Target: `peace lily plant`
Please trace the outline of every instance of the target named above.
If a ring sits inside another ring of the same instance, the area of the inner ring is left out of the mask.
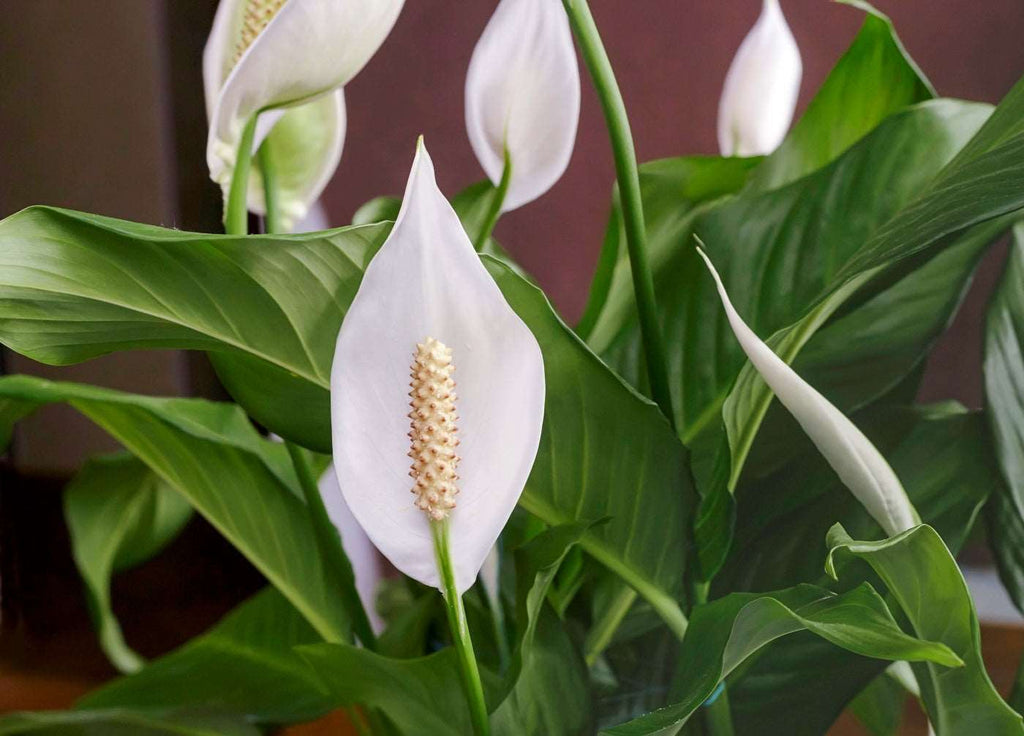
[[[345,86],[383,44],[403,6],[394,0],[221,0],[204,58],[210,177],[224,188],[225,234],[183,232],[48,207],[33,207],[0,220],[0,341],[14,352],[57,366],[142,347],[206,351],[234,402],[149,397],[26,376],[0,377],[2,433],[40,406],[63,401],[110,433],[125,451],[89,460],[64,491],[65,518],[101,647],[122,675],[61,712],[11,714],[0,719],[0,733],[268,734],[336,712],[359,734],[690,734],[825,734],[845,710],[881,734],[895,733],[905,699],[916,701],[939,736],[1023,734],[1024,676],[1011,691],[992,683],[982,660],[979,617],[955,558],[969,537],[988,546],[1012,601],[1024,604],[1024,442],[1024,124],[1024,82],[996,106],[938,97],[885,16],[860,0],[827,11],[861,15],[864,25],[794,125],[802,61],[779,0],[768,0],[727,71],[718,116],[721,156],[687,155],[639,164],[613,65],[586,0],[499,0],[473,50],[464,85],[467,138],[487,178],[459,192],[441,192],[422,138],[401,199],[372,192],[350,226],[329,228],[318,199],[338,166],[345,137]],[[616,174],[606,233],[583,317],[572,327],[558,316],[495,223],[550,191],[571,162],[580,112],[580,58],[602,108]],[[186,645],[147,662],[118,625],[111,577],[160,553],[198,513],[264,576],[267,587]],[[978,262],[1009,233],[1012,252],[984,323],[984,409],[919,401],[922,369],[958,309]],[[250,212],[262,216],[261,234],[249,233]],[[680,47],[678,68],[697,63]],[[716,111],[693,106],[712,126]]]

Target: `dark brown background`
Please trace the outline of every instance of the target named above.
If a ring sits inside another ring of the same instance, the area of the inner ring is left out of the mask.
[[[216,230],[219,217],[218,191],[206,180],[200,56],[214,6],[213,0],[0,0],[0,217],[33,203],[55,204],[187,229]],[[481,1],[409,0],[390,39],[348,90],[349,131],[341,167],[324,197],[333,224],[345,224],[359,204],[374,196],[402,192],[417,134],[425,134],[443,190],[450,195],[483,177],[464,134],[462,88],[469,57],[495,3]],[[88,627],[60,518],[58,484],[42,484],[39,475],[64,476],[108,440],[70,411],[42,412],[19,431],[13,463],[0,478],[0,570],[6,615],[0,637],[0,679],[14,670],[94,678],[108,674]],[[593,0],[592,7],[622,85],[641,160],[690,153],[714,153],[718,94],[732,54],[759,12],[760,0]],[[580,135],[569,171],[546,197],[504,217],[495,232],[511,253],[537,277],[563,315],[573,321],[581,311],[603,231],[612,179],[612,165],[603,122],[588,80],[584,79]],[[879,0],[878,6],[892,16],[906,45],[942,94],[996,102],[1024,70],[1024,0]],[[114,596],[130,642],[154,655],[200,630],[258,582],[207,528],[195,523],[167,556],[117,582]],[[146,393],[203,393],[207,389],[193,359],[171,351],[114,356],[68,369],[45,368],[8,354],[7,368],[112,385]],[[928,398],[953,397],[979,404],[980,322],[985,296],[998,269],[998,252],[988,263],[958,322],[932,360],[925,388]],[[862,12],[824,0],[781,0],[805,60],[801,110],[856,32]],[[29,680],[17,691],[8,675],[0,689],[0,710],[55,702]]]

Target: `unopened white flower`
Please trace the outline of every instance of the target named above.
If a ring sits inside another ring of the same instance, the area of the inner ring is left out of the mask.
[[[341,89],[367,62],[389,33],[405,0],[221,0],[204,54],[203,76],[210,127],[207,148],[207,161],[212,179],[226,189],[230,184],[244,128],[255,115],[259,115],[252,152],[271,134],[278,172],[277,182],[283,217],[290,222],[300,220],[331,177],[339,161],[345,134],[345,106]],[[250,209],[262,213],[264,206],[262,189],[257,178],[248,188]]]
[[[750,361],[784,406],[789,410],[842,481],[887,534],[892,536],[919,524],[920,520],[899,480],[883,456],[853,423],[773,352],[743,321],[732,305],[721,279],[703,250],[697,249],[714,279],[731,327],[740,345]]]
[[[740,46],[727,73],[718,112],[718,140],[722,156],[747,156],[766,155],[775,150],[784,138],[790,126],[796,106],[802,75],[802,63],[798,47],[783,14],[778,0],[764,0],[762,13]]]
[[[501,0],[475,48],[468,71],[465,90],[466,124],[471,145],[489,179],[497,186],[502,177],[506,147],[510,156],[512,172],[502,211],[512,210],[542,195],[561,177],[567,167],[574,147],[580,110],[580,77],[568,19],[560,0]]]
[[[349,508],[375,545],[401,572],[425,584],[441,588],[431,527],[435,519],[447,523],[456,584],[460,594],[470,587],[523,490],[539,445],[544,403],[543,360],[535,337],[507,303],[475,252],[455,212],[436,185],[432,161],[420,141],[399,214],[389,238],[370,263],[340,330],[331,375],[332,428],[335,464],[341,489]]]

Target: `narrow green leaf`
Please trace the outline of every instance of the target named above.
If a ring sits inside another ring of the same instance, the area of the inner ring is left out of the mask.
[[[259,736],[259,730],[238,717],[218,714],[180,712],[156,713],[115,710],[85,713],[66,712],[15,713],[0,718],[0,734],[7,736],[18,734],[35,734],[39,736]]]
[[[64,491],[64,515],[70,532],[73,557],[85,584],[94,625],[97,630],[101,646],[112,663],[122,672],[134,672],[142,666],[144,660],[126,644],[111,605],[110,586],[113,573],[138,565],[156,554],[177,535],[191,516],[192,509],[185,500],[136,458],[121,454],[94,458],[88,461]]]

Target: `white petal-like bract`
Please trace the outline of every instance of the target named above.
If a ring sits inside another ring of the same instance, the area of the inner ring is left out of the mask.
[[[533,465],[540,438],[545,390],[543,360],[535,337],[508,304],[479,259],[454,210],[437,187],[432,163],[422,141],[418,146],[401,209],[390,236],[368,266],[359,289],[340,329],[331,376],[332,427],[335,467],[347,505],[376,546],[401,572],[425,584],[440,587],[429,517],[417,506],[410,472],[410,368],[419,343],[431,336],[452,350],[458,433],[458,496],[447,520],[456,585],[460,593],[470,587],[518,500]]]
[[[229,185],[244,127],[253,116],[259,114],[253,152],[274,127],[287,108],[302,105],[340,88],[359,72],[388,35],[405,0],[222,0],[204,55],[204,82],[210,125],[206,157],[212,179],[224,186]],[[332,102],[324,102],[317,111],[316,124],[310,134],[319,134],[324,162],[309,175],[311,191],[326,180],[324,172],[331,161],[336,165],[344,134],[344,107],[340,95]],[[245,43],[242,30],[252,14],[262,12],[272,19]],[[298,209],[286,214],[295,219],[303,217]],[[307,207],[318,191],[304,201]]]
[[[890,537],[921,523],[899,480],[883,456],[852,422],[772,351],[746,324],[733,307],[719,275],[703,250],[697,249],[713,276],[730,325],[740,345],[753,365],[784,406],[789,410],[842,481]]]
[[[580,107],[580,82],[578,66],[567,16],[560,0],[501,0],[475,48],[467,74],[465,90],[466,125],[472,147],[489,179],[497,186],[502,177],[505,147],[510,153],[512,175],[502,210],[512,210],[543,195],[561,176],[568,165],[575,143]]]
[[[798,47],[783,14],[778,0],[764,0],[763,12],[738,49],[726,76],[718,114],[718,140],[722,156],[753,156],[770,154],[782,142],[791,124],[799,93],[802,75],[802,62]]]

